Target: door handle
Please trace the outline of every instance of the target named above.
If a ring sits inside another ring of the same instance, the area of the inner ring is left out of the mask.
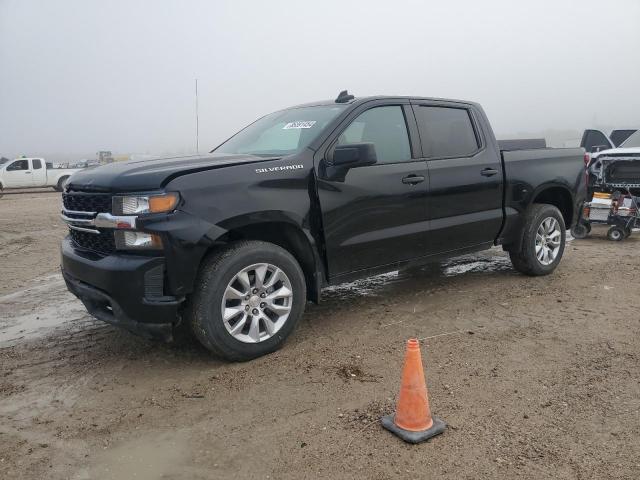
[[[25,174],[30,174],[33,172],[27,171],[26,170]]]
[[[481,171],[481,175],[486,177],[490,177],[495,175],[498,174],[498,170],[491,168],[486,168]]]
[[[424,181],[426,177],[413,174],[402,178],[402,183],[405,184],[410,184],[412,185],[420,183]]]

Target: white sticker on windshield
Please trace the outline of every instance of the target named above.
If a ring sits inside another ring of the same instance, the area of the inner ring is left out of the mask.
[[[316,121],[296,121],[294,122],[290,122],[284,125],[283,129],[305,129],[312,128]]]

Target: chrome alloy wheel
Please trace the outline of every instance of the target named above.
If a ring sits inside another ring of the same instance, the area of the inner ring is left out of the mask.
[[[559,223],[554,217],[546,217],[541,223],[537,231],[535,241],[535,251],[538,261],[543,265],[549,265],[554,262],[560,249],[562,236]]]
[[[280,330],[288,319],[293,303],[293,294],[290,280],[282,270],[274,265],[266,263],[260,263],[246,267],[236,274],[229,283],[224,293],[221,306],[223,322],[227,330],[236,340],[246,343],[256,343],[264,341],[270,338]]]

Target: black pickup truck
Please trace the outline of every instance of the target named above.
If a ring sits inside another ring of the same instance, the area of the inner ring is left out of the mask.
[[[307,300],[318,302],[325,286],[501,245],[510,255],[514,268],[528,275],[549,275],[563,256],[566,230],[577,221],[585,192],[583,149],[547,149],[500,151],[482,107],[472,102],[410,97],[354,97],[343,91],[335,101],[316,102],[281,110],[257,120],[206,155],[112,164],[74,174],[64,190],[62,218],[71,229],[62,244],[62,271],[68,287],[96,318],[147,336],[168,340],[185,326],[211,351],[230,360],[245,360],[271,352],[283,343],[302,316]]]

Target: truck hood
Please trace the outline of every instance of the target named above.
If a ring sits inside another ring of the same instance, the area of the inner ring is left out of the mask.
[[[251,155],[234,155],[210,153],[206,155],[196,155],[121,162],[113,163],[93,168],[84,169],[74,174],[67,185],[70,190],[104,192],[122,192],[156,190],[161,188],[172,179],[178,176],[195,172],[226,167],[241,164],[262,162],[276,159],[280,157],[259,157]]]

